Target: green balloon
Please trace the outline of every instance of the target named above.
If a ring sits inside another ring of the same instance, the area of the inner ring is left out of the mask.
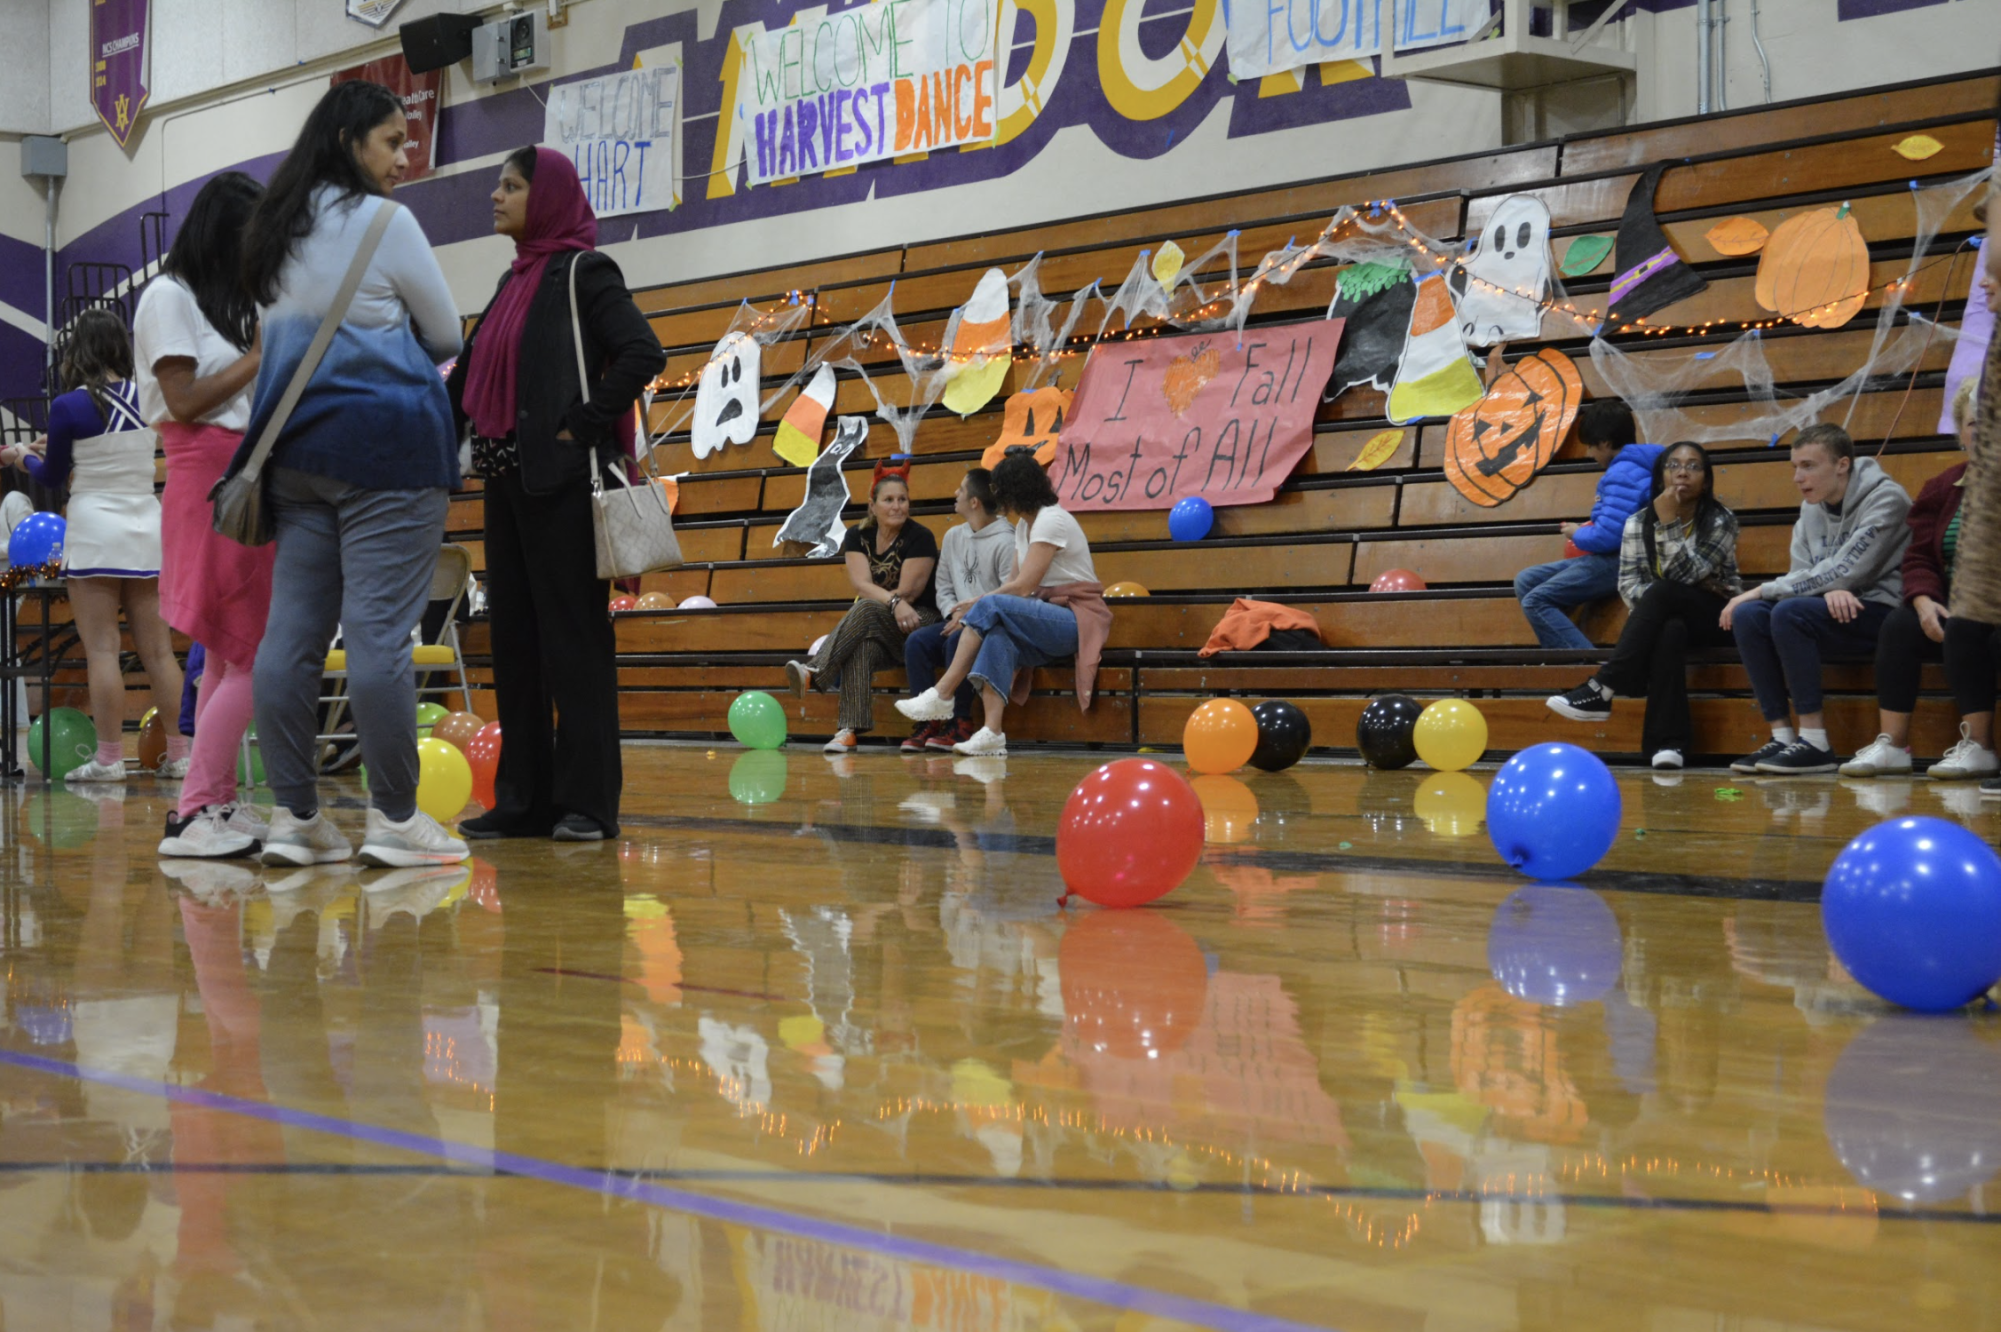
[[[739,742],[753,749],[772,750],[786,744],[787,726],[782,706],[769,693],[754,690],[742,693],[731,704],[727,718],[731,732]]]
[[[256,729],[254,723],[247,728],[246,735],[250,742],[247,766],[243,750],[239,747],[237,762],[237,779],[240,785],[255,787],[267,784],[261,750],[261,745],[256,742]]]
[[[430,728],[450,714],[447,708],[434,702],[426,702],[418,705],[416,712],[416,724],[421,732],[428,734]]]
[[[52,850],[76,849],[90,845],[99,832],[99,808],[92,800],[66,791],[56,790],[28,798],[22,809],[22,825],[29,834]]]
[[[733,764],[729,778],[730,795],[739,803],[753,805],[773,803],[783,796],[787,780],[787,756],[779,749],[752,749],[739,755]]]
[[[73,708],[55,708],[30,726],[27,756],[28,762],[39,768],[43,760],[44,726],[49,725],[49,771],[43,775],[50,781],[58,781],[74,770],[92,761],[98,743],[93,721],[85,714]]]

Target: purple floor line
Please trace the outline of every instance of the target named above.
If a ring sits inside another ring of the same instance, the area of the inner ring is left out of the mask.
[[[875,1253],[893,1259],[953,1269],[1141,1313],[1210,1327],[1223,1332],[1332,1332],[1324,1326],[1268,1316],[1038,1264],[802,1216],[766,1207],[706,1196],[604,1171],[595,1171],[216,1093],[139,1078],[18,1052],[0,1051],[0,1063],[113,1087],[295,1128],[322,1132],[389,1149],[434,1157],[476,1168],[643,1203],[707,1219]]]

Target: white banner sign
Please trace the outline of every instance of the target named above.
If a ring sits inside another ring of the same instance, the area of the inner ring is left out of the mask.
[[[753,184],[794,177],[912,153],[993,140],[997,123],[998,72],[995,55],[998,0],[882,0],[829,15],[815,16],[780,30],[739,29],[744,61],[738,84],[750,147],[748,156]]]
[[[680,203],[675,168],[680,111],[681,65],[676,61],[551,87],[548,95],[543,144],[570,155],[598,218],[669,209]]]
[[[1238,79],[1259,77],[1322,62],[1355,59],[1379,54],[1391,16],[1390,0],[1223,0],[1226,6],[1230,71]],[[1467,40],[1486,23],[1492,10],[1487,0],[1396,0],[1394,46],[1400,52]]]
[[[403,0],[347,0],[346,13],[351,18],[377,28],[381,28],[399,7]]]

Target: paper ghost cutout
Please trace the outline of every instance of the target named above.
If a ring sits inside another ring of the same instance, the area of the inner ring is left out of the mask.
[[[964,418],[988,403],[1001,386],[1011,362],[1012,337],[1007,278],[997,267],[985,271],[967,302],[948,321],[944,344],[958,365],[942,395],[945,406]]]
[[[1692,270],[1670,245],[1656,218],[1653,201],[1666,164],[1661,162],[1643,172],[1632,188],[1617,232],[1615,266],[1606,325],[1613,325],[1642,317],[1703,291],[1708,283]]]
[[[1452,288],[1457,297],[1461,331],[1468,345],[1490,346],[1497,342],[1540,337],[1542,325],[1542,306],[1550,288],[1549,209],[1541,200],[1527,194],[1504,197],[1480,232],[1466,241],[1466,257],[1451,269]]]
[[[808,466],[818,454],[820,437],[836,391],[835,373],[830,365],[822,364],[810,382],[805,386],[786,412],[777,429],[773,448],[778,457],[798,467]]]
[[[760,416],[761,347],[754,338],[740,331],[728,333],[718,342],[700,375],[691,427],[691,440],[696,458],[704,458],[722,448],[725,443],[747,444],[754,436]]]
[[[1944,383],[1942,411],[1938,427],[1940,434],[1957,435],[1957,425],[1953,417],[1952,402],[1960,384],[1969,377],[1978,380],[1983,373],[1987,355],[1995,327],[1995,313],[1989,305],[1982,284],[1977,280],[1972,283],[1964,308],[1959,337],[1954,346]],[[1984,262],[1984,238],[1978,238],[1974,255],[1974,273],[1979,273]]]
[[[806,492],[801,504],[790,513],[773,538],[774,548],[793,542],[813,547],[807,553],[810,558],[829,558],[839,553],[845,534],[840,513],[851,500],[842,465],[867,437],[868,429],[865,417],[843,416],[838,419],[835,437],[811,464],[807,473]]]
[[[1504,370],[1476,404],[1454,415],[1448,426],[1444,460],[1444,476],[1467,501],[1482,507],[1495,507],[1514,497],[1554,456],[1573,424],[1582,400],[1582,379],[1574,363],[1560,351],[1545,347]]]
[[[1073,391],[1049,385],[1012,394],[1005,405],[1001,435],[983,453],[980,465],[991,470],[1011,452],[1029,451],[1042,466],[1046,467],[1054,460],[1061,428],[1073,401]]]
[[[1407,339],[1416,288],[1407,266],[1359,262],[1341,270],[1337,277],[1337,293],[1325,317],[1344,319],[1335,362],[1323,399],[1329,402],[1350,388],[1365,385],[1385,392],[1393,385]]]
[[[1389,397],[1387,416],[1395,424],[1405,424],[1423,417],[1449,416],[1481,399],[1483,389],[1478,374],[1468,357],[1446,278],[1435,271],[1418,279],[1406,342]]]

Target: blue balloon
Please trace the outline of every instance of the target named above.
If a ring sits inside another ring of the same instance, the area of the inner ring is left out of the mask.
[[[1861,1185],[1915,1206],[1952,1200],[1989,1181],[2001,1168],[2001,1119],[1994,1112],[2001,1099],[2001,1053],[1963,1020],[1894,1015],[1880,1018],[1853,1039],[1836,1062],[1824,1089],[1824,1127],[1834,1154]]]
[[[1569,744],[1549,743],[1521,750],[1500,769],[1489,789],[1486,816],[1490,840],[1505,862],[1532,878],[1545,881],[1571,878],[1594,867],[1611,847],[1618,833],[1623,805],[1616,781],[1604,763],[1590,752]]]
[[[1169,532],[1174,540],[1184,542],[1200,541],[1211,531],[1214,519],[1213,509],[1208,501],[1198,496],[1191,496],[1178,501],[1171,510],[1169,516]]]
[[[1487,954],[1491,974],[1512,996],[1533,1003],[1556,1006],[1590,1003],[1604,997],[1618,981],[1623,961],[1622,934],[1616,917],[1600,895],[1577,886],[1536,884],[1516,890],[1497,906],[1488,935]]]
[[[1953,1011],[1976,999],[2001,978],[2001,859],[1975,834],[1956,823],[1932,817],[1907,817],[1879,824],[1856,837],[1837,857],[1825,881],[1821,905],[1823,926],[1834,953],[1855,980],[1891,1003],[1923,1012]]]
[[[33,567],[61,560],[66,532],[66,521],[57,513],[37,512],[22,520],[13,530],[8,545],[9,564],[15,568]]]

